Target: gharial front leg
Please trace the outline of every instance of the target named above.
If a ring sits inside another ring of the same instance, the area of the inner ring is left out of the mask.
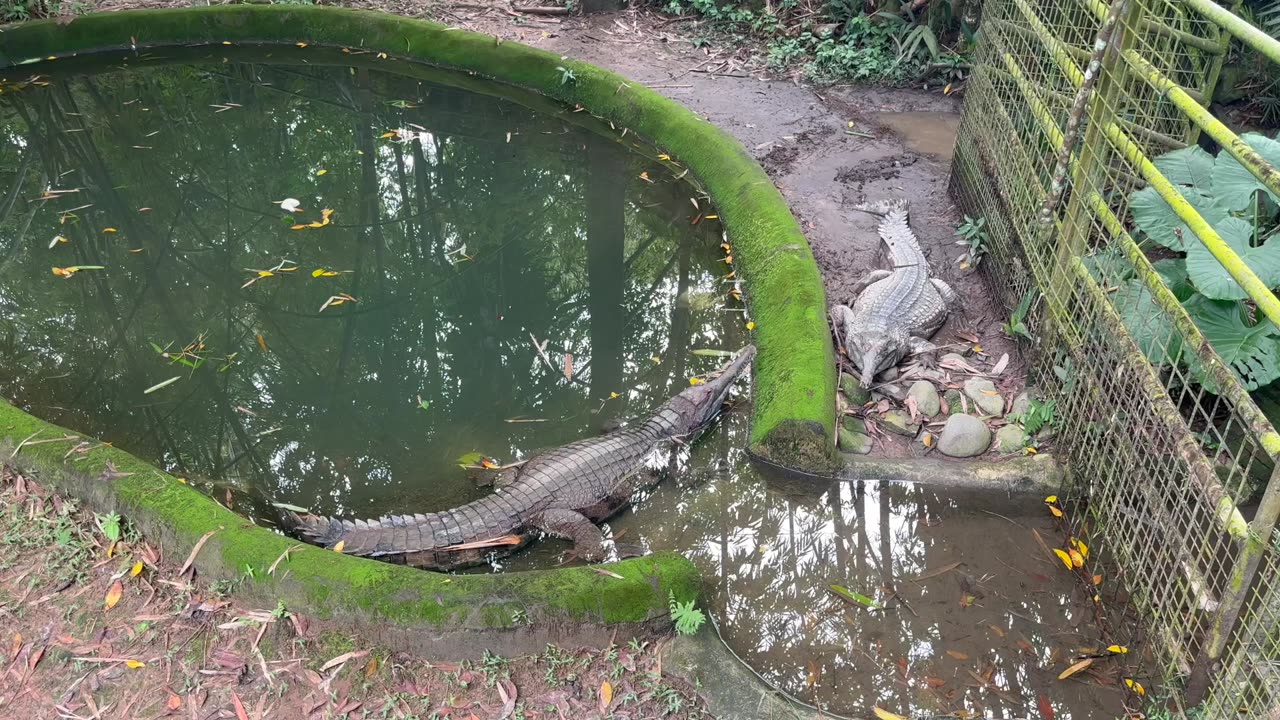
[[[566,509],[549,509],[543,511],[531,524],[546,533],[555,537],[571,540],[574,545],[574,552],[579,558],[591,562],[604,559],[603,535],[600,529],[585,516],[575,511]]]
[[[851,297],[848,304],[852,305],[856,300],[869,286],[893,275],[893,271],[880,269],[871,271],[865,275],[855,283],[851,291]]]
[[[936,369],[938,360],[937,355],[939,348],[928,340],[923,338],[913,336],[908,339],[908,353],[913,356],[920,365],[927,369]]]

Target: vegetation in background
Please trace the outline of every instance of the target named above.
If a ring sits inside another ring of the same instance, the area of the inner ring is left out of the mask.
[[[776,5],[768,1],[763,8],[747,3],[727,3],[722,0],[668,0],[663,10],[678,15],[694,13],[712,21],[714,30],[737,41],[757,40],[766,43],[769,66],[779,70],[797,69],[814,82],[858,81],[886,85],[902,85],[931,81],[941,86],[963,78],[968,66],[964,57],[973,43],[977,19],[977,3],[972,0],[913,0],[904,4],[893,0],[884,3],[831,0],[821,3],[784,0]]]
[[[1280,127],[1280,68],[1264,56],[1233,39],[1224,64],[1221,80],[1215,92],[1215,101],[1226,103],[1238,101],[1242,103],[1243,112],[1240,120],[1269,128]],[[1234,12],[1275,38],[1280,39],[1280,0],[1249,0],[1233,8]]]
[[[1133,193],[1130,198],[1131,216],[1146,251],[1156,259],[1153,265],[1203,333],[1249,391],[1280,380],[1280,329],[1259,314],[1235,281],[1150,186]],[[1195,146],[1163,154],[1153,162],[1178,190],[1270,287],[1280,287],[1280,242],[1272,238],[1280,228],[1280,201],[1226,151],[1213,155]],[[1212,391],[1215,386],[1192,353],[1184,351],[1167,317],[1155,307],[1155,300],[1124,258],[1104,253],[1090,257],[1091,271],[1115,285],[1115,303],[1123,314],[1124,322],[1149,360],[1156,365],[1187,365],[1202,385]],[[1280,163],[1280,142],[1258,134],[1245,134],[1242,139],[1271,163]]]

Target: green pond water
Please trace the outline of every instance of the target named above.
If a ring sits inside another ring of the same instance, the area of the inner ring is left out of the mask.
[[[498,87],[413,65],[320,50],[192,48],[174,52],[61,60],[8,75],[0,102],[0,391],[24,409],[152,460],[259,522],[271,524],[271,501],[356,517],[445,509],[483,495],[459,463],[485,456],[508,463],[642,414],[721,361],[693,350],[735,349],[749,342],[742,302],[733,297],[716,213],[671,159],[581,112],[502,96]],[[1037,549],[1032,533],[1056,537],[1040,499],[947,493],[930,487],[785,477],[750,462],[745,390],[736,408],[698,446],[675,450],[677,473],[608,524],[607,535],[640,550],[675,549],[693,559],[707,580],[704,602],[730,647],[767,680],[808,702],[862,717],[875,704],[896,711],[1024,717],[1051,705],[1057,718],[1116,717],[1121,711],[1121,660],[1067,682],[1055,679],[1073,655],[1098,645],[1089,593]],[[565,543],[549,540],[482,571],[552,567],[567,560]],[[888,610],[851,606],[827,591],[835,583],[889,606]]]

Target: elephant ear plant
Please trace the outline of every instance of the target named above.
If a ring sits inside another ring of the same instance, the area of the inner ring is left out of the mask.
[[[1199,328],[1249,391],[1256,390],[1280,379],[1280,329],[1255,311],[1243,290],[1150,185],[1130,195],[1131,218],[1137,238],[1157,270]],[[1271,287],[1280,287],[1280,238],[1274,237],[1280,228],[1280,200],[1227,152],[1214,155],[1196,146],[1167,153],[1153,160],[1156,166],[1223,239]],[[1214,382],[1202,369],[1193,352],[1184,350],[1169,321],[1129,263],[1115,250],[1110,247],[1085,259],[1094,276],[1115,288],[1113,299],[1135,341],[1154,365],[1186,365],[1205,388],[1214,392]],[[1242,139],[1269,162],[1280,165],[1280,142],[1258,134],[1245,134]]]

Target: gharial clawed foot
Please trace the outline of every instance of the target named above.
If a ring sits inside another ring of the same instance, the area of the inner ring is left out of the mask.
[[[938,368],[938,347],[927,340],[917,337],[913,337],[908,340],[909,345],[908,348],[910,353],[917,364],[921,367],[930,370],[934,370]]]

